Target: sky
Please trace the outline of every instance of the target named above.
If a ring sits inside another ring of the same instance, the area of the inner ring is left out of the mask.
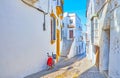
[[[86,22],[86,15],[85,17],[86,11],[86,0],[64,0],[64,12],[72,12],[77,13],[77,14],[81,19],[82,24],[83,26]]]

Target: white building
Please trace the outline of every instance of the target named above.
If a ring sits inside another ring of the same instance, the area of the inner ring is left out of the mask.
[[[87,26],[90,33],[88,34],[88,38],[90,35],[89,44],[89,52],[88,52],[91,57],[92,61],[96,64],[101,72],[105,73],[105,75],[109,78],[120,78],[120,62],[117,61],[120,60],[120,46],[119,48],[120,42],[120,10],[120,1],[118,0],[88,0],[87,13]]]
[[[47,57],[47,53],[53,54],[52,53],[53,51],[56,55],[57,53],[57,61],[58,61],[60,53],[61,45],[60,46],[61,36],[61,29],[62,21],[61,23],[62,13],[62,7],[63,3],[62,0],[56,0],[52,1],[48,0],[39,0],[41,1],[35,0],[9,0],[11,1],[5,0],[1,0],[0,3],[0,78],[22,78],[30,74],[46,69],[47,65],[46,66]]]
[[[78,14],[73,13],[69,13],[65,12],[63,16],[64,16],[63,21],[63,27],[62,31],[63,39],[63,49],[61,54],[61,58],[63,56],[65,56],[69,58],[73,57],[73,56],[77,55],[81,54],[80,55],[84,54],[83,48],[84,42],[82,41],[83,37],[82,32],[82,28],[81,19],[76,15]]]

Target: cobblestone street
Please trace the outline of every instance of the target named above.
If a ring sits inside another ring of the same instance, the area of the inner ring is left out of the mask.
[[[31,75],[24,78],[106,78],[102,75],[104,74],[102,74],[97,70],[96,66],[92,65],[92,64],[86,57],[84,58],[79,58],[78,56],[76,57],[75,57],[71,59],[63,61],[57,64],[56,65],[54,69],[47,71],[45,70]]]

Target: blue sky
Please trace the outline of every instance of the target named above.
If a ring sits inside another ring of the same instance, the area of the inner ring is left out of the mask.
[[[81,18],[82,24],[83,26],[86,22],[86,16],[85,18],[86,10],[86,0],[64,0],[64,12],[73,12],[77,13],[77,15]]]

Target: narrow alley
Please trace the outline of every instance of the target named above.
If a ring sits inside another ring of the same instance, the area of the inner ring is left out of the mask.
[[[0,78],[120,78],[120,61],[119,63],[120,57],[120,0],[0,0]]]
[[[96,66],[92,64],[90,60],[89,61],[87,57],[81,57],[81,58],[78,56],[76,56],[72,58],[71,59],[65,60],[61,62],[60,62],[57,64],[56,65],[53,69],[49,70],[46,70],[35,73],[24,78],[105,78],[105,76],[99,72]]]

